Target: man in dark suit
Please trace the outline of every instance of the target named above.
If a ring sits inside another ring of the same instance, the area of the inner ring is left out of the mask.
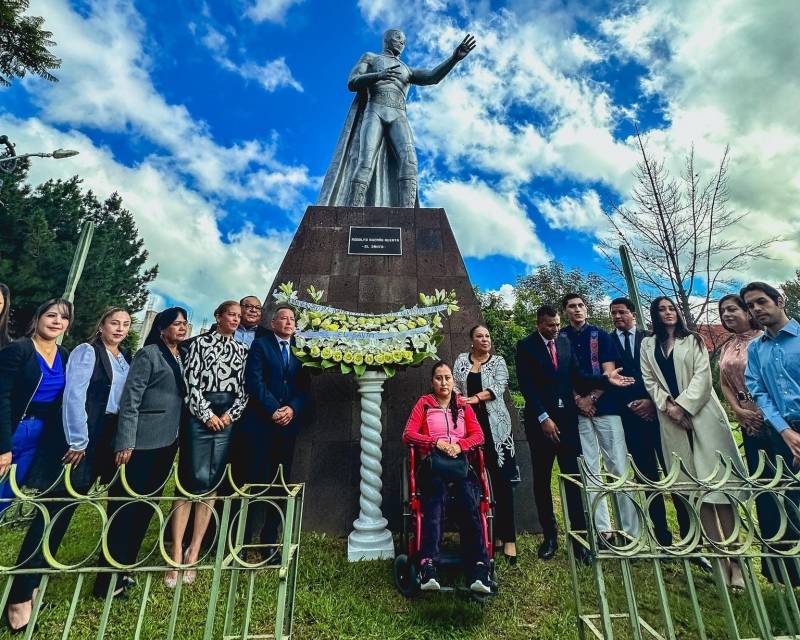
[[[636,307],[630,299],[622,297],[613,300],[610,305],[610,314],[616,330],[611,333],[612,341],[618,352],[616,362],[622,365],[624,375],[634,379],[635,383],[629,387],[614,391],[618,396],[627,448],[636,466],[644,477],[654,480],[659,479],[658,466],[666,470],[662,451],[659,425],[655,405],[644,387],[640,361],[640,345],[647,334],[636,328]],[[658,543],[668,545],[672,543],[672,535],[667,524],[665,505],[662,495],[651,501],[650,515]],[[674,500],[678,520],[682,536],[688,534],[689,520],[684,505],[680,500]]]
[[[554,516],[551,486],[553,463],[557,457],[561,473],[579,474],[577,459],[582,453],[578,428],[578,412],[574,397],[576,387],[585,393],[590,388],[606,388],[609,383],[616,385],[631,384],[614,372],[608,375],[586,378],[581,376],[568,338],[559,335],[560,317],[555,308],[545,305],[537,310],[537,331],[517,343],[516,365],[520,388],[526,401],[524,413],[526,432],[532,459],[534,494],[540,523],[543,529],[544,539],[538,550],[538,556],[544,560],[552,560],[558,547],[556,521]],[[586,524],[579,489],[571,484],[567,484],[567,510],[573,529],[586,529]],[[587,550],[576,545],[576,550],[583,562],[589,562],[591,557]]]
[[[301,362],[293,353],[295,325],[295,314],[291,307],[281,306],[276,309],[271,322],[271,330],[254,340],[249,351],[245,371],[245,386],[250,399],[239,430],[241,440],[240,463],[245,481],[256,484],[271,484],[282,464],[285,479],[289,477],[298,430],[307,420],[309,409],[309,377]],[[261,544],[274,544],[277,540],[277,534],[280,518],[276,510],[269,507],[260,537]],[[261,509],[257,508],[253,518],[248,518],[248,538],[256,533]]]

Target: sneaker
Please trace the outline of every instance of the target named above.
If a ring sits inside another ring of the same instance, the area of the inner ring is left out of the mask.
[[[470,590],[476,593],[484,594],[488,594],[492,593],[492,583],[489,574],[489,568],[485,563],[480,562],[475,565],[473,573],[473,581],[470,585]]]
[[[420,589],[426,591],[433,591],[440,590],[441,586],[437,579],[437,571],[431,559],[425,559],[420,565]]]

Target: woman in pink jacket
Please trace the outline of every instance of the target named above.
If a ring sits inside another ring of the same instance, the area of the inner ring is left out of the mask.
[[[404,443],[416,446],[430,464],[420,464],[419,482],[422,488],[422,511],[423,515],[420,569],[421,590],[437,590],[441,588],[437,578],[436,567],[439,557],[439,546],[441,538],[443,508],[449,492],[454,498],[459,512],[461,539],[465,567],[471,569],[468,575],[468,584],[473,592],[486,594],[491,593],[492,587],[476,487],[466,474],[466,453],[483,444],[483,433],[472,408],[455,392],[451,367],[440,360],[432,369],[432,393],[423,396],[417,401],[407,422],[403,435]]]

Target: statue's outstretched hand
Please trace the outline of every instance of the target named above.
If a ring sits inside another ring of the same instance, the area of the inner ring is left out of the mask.
[[[454,56],[457,60],[461,60],[467,56],[476,46],[476,42],[475,38],[471,34],[467,34],[467,35],[456,49],[454,52]]]

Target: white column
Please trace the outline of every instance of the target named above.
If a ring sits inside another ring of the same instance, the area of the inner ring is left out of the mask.
[[[361,397],[361,453],[359,515],[353,524],[355,530],[348,536],[348,561],[355,561],[394,558],[394,546],[391,533],[386,527],[388,521],[383,516],[381,508],[382,470],[381,405],[383,385],[387,377],[383,372],[369,371],[357,379],[359,393]]]

